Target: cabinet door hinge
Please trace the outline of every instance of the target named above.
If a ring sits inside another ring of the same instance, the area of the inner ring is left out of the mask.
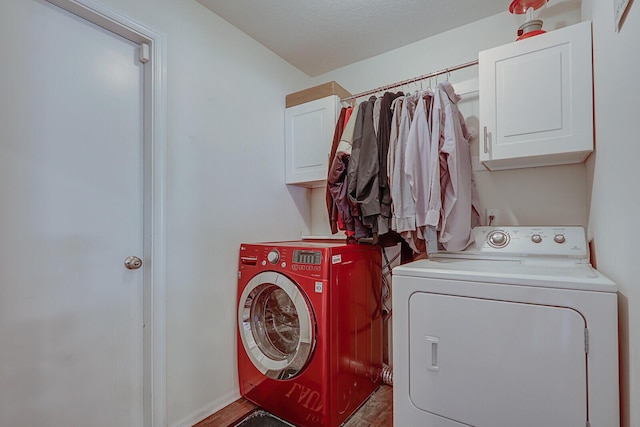
[[[587,328],[584,329],[585,347],[585,353],[588,354],[589,352],[589,332]]]

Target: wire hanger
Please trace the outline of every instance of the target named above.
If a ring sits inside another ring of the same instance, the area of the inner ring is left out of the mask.
[[[436,76],[440,74],[448,73],[469,67],[478,65],[478,59],[462,64],[447,68],[442,70],[396,83],[388,85],[356,94],[345,98],[345,100],[349,100],[363,97],[372,93],[378,92],[380,90],[386,90],[403,86],[405,83],[409,83],[429,78]],[[436,84],[437,86],[437,79]]]

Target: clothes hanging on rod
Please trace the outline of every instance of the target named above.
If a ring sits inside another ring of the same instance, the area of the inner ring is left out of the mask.
[[[461,251],[474,242],[472,228],[481,225],[481,216],[479,208],[479,201],[472,169],[472,162],[469,144],[470,136],[463,116],[459,110],[457,105],[461,98],[455,92],[453,87],[448,81],[439,85],[436,94],[432,115],[432,138],[439,138],[440,174],[440,187],[441,211],[438,242],[448,251]]]
[[[357,239],[373,237],[374,242],[387,235],[398,235],[410,247],[414,254],[433,253],[442,249],[452,251],[462,250],[473,242],[472,228],[481,224],[477,193],[472,172],[468,133],[464,119],[457,106],[460,97],[456,93],[449,81],[438,84],[435,89],[408,94],[386,92],[381,98],[372,97],[357,104],[346,123],[338,121],[335,134],[342,133],[328,171],[327,190],[334,200],[342,226],[337,227],[351,234]]]
[[[344,130],[344,127],[350,115],[352,108],[342,108],[339,114],[338,121],[335,128],[333,140],[329,156],[330,160],[334,158],[341,138]],[[337,206],[335,201],[328,186],[327,187],[325,197],[330,227],[332,234],[338,233],[340,219]]]
[[[403,96],[401,92],[395,93],[387,92],[381,97],[380,108],[380,114],[378,118],[377,137],[379,152],[379,172],[380,200],[380,217],[378,229],[379,234],[385,234],[391,227],[392,210],[391,203],[392,203],[391,196],[388,173],[388,155],[390,141],[393,113],[392,106],[395,100]]]
[[[405,173],[407,161],[406,152],[406,144],[415,112],[422,94],[418,93],[405,96],[399,108],[401,112],[397,116],[398,121],[395,125],[399,129],[395,138],[390,144],[394,148],[388,152],[388,162],[394,166],[390,171],[392,178],[391,194],[392,204],[392,214],[391,229],[399,233],[416,254],[425,252],[424,239],[416,227],[415,218],[415,201],[411,193],[411,189]]]
[[[358,120],[361,104],[357,104],[352,110],[341,134],[334,156],[330,163],[327,179],[327,189],[333,198],[338,214],[339,229],[344,230],[348,238],[353,237],[357,239],[371,237],[371,232],[363,225],[359,216],[352,215],[347,192],[348,186],[347,174],[352,152],[352,144],[356,127],[356,121],[360,128],[363,122]],[[340,133],[340,129],[336,129],[334,133]],[[332,213],[329,212],[330,222]]]

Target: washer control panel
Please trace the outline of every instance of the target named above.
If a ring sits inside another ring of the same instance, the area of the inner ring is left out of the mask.
[[[278,250],[276,249],[272,249],[267,255],[267,260],[272,264],[276,264],[280,259],[280,254]]]
[[[240,269],[255,267],[260,267],[276,271],[281,270],[296,272],[309,272],[315,277],[324,270],[323,261],[325,258],[325,248],[312,243],[300,242],[276,242],[271,243],[242,244],[240,247]]]
[[[535,255],[552,256],[588,257],[588,249],[585,228],[577,226],[557,226],[523,227],[515,226],[503,227],[491,226],[489,227],[478,227],[474,229],[475,244],[466,249],[463,253],[499,253],[520,256]]]

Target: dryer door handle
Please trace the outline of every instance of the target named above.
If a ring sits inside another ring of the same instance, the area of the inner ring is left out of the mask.
[[[439,371],[439,338],[432,336],[426,336],[426,351],[427,365],[427,369],[433,371]]]

